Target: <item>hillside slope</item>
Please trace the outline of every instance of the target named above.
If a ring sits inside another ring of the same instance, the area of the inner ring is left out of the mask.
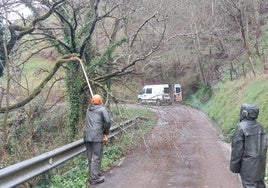
[[[240,108],[243,103],[249,103],[254,104],[259,106],[260,110],[258,121],[268,130],[268,118],[267,114],[268,110],[268,75],[263,74],[259,76],[253,77],[241,78],[241,79],[217,84],[213,89],[213,93],[211,98],[204,104],[199,106],[208,116],[219,124],[223,131],[225,135],[227,140],[229,140],[235,127],[238,122],[239,116],[239,112]]]

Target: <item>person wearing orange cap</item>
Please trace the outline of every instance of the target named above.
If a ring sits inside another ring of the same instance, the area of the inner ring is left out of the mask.
[[[87,158],[88,158],[89,172],[90,176],[87,182],[91,185],[102,183],[106,180],[101,173],[101,166],[103,151],[103,143],[108,141],[108,136],[111,124],[110,120],[110,116],[107,110],[102,104],[103,98],[97,94],[92,96],[91,103],[92,105],[87,109],[85,121],[84,132],[84,142],[85,142]]]

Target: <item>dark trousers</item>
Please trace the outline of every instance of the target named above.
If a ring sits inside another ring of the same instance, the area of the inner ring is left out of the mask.
[[[247,179],[245,179],[242,177],[241,177],[243,188],[266,188],[265,184],[263,180],[257,181],[251,181]]]
[[[103,143],[101,142],[85,142],[87,158],[88,158],[89,174],[90,172],[90,179],[92,182],[97,181],[98,181],[101,175],[101,166],[103,150]]]

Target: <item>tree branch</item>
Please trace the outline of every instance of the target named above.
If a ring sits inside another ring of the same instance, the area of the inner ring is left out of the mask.
[[[92,23],[89,29],[89,33],[82,43],[80,50],[80,57],[82,57],[87,44],[88,44],[90,40],[94,30],[97,22],[105,17],[106,17],[117,7],[119,6],[116,6],[112,8],[112,9],[103,15],[101,16],[99,16],[97,12],[98,10],[98,5],[100,0],[96,0],[94,7],[94,17],[92,21]]]
[[[134,43],[137,36],[141,30],[146,24],[147,23],[152,19],[156,17],[155,13],[154,15],[153,15],[144,21],[144,23],[140,26],[136,32],[137,33],[134,33],[130,42],[130,43],[129,47],[132,47]]]
[[[36,97],[42,90],[45,86],[51,79],[55,74],[64,62],[65,63],[66,63],[70,61],[70,58],[75,57],[78,55],[76,54],[69,54],[64,56],[59,60],[58,60],[52,70],[42,82],[27,98],[20,102],[16,104],[6,107],[1,107],[0,109],[0,113],[4,113],[6,109],[11,110],[13,110],[17,108],[21,107],[25,105]]]
[[[24,36],[31,33],[36,30],[36,25],[37,23],[46,19],[52,14],[56,6],[57,6],[65,1],[66,0],[61,0],[55,3],[54,3],[47,13],[42,16],[41,16],[37,18],[32,21],[31,26],[27,27],[23,27],[18,25],[13,25],[12,23],[9,27],[10,32],[12,36],[11,37],[10,41],[9,41],[7,46],[8,52],[9,54],[11,50],[12,50],[16,43],[16,41],[20,39]],[[20,32],[17,36],[16,31],[20,31]]]

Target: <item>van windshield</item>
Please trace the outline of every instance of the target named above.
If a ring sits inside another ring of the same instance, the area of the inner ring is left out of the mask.
[[[145,89],[143,88],[140,92],[139,94],[145,94]]]

